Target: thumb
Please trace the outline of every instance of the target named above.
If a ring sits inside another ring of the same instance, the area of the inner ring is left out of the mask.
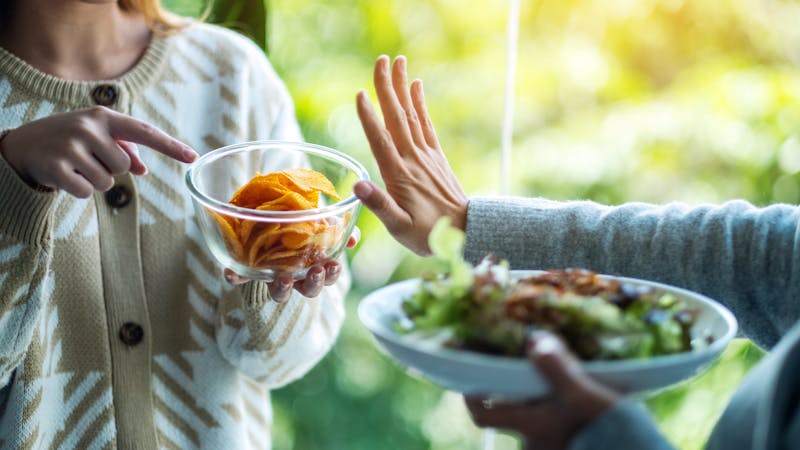
[[[383,222],[389,230],[393,229],[401,222],[402,218],[408,216],[401,209],[390,195],[383,191],[370,181],[360,181],[355,184],[353,189],[355,196]]]
[[[529,336],[527,344],[527,354],[529,359],[556,392],[568,392],[578,385],[582,385],[588,378],[576,357],[566,349],[562,341],[554,335],[548,332],[536,332]]]

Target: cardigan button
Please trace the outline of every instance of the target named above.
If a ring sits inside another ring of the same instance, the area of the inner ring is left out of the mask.
[[[116,101],[118,97],[118,92],[116,87],[112,85],[106,84],[101,84],[96,87],[92,92],[92,97],[95,103],[101,106],[105,106],[107,107],[113,105]]]
[[[120,185],[116,185],[105,193],[105,197],[106,201],[111,207],[116,208],[121,208],[125,206],[130,202],[132,197],[129,189],[124,186]]]
[[[120,327],[119,333],[119,337],[122,342],[129,346],[134,346],[140,343],[144,336],[144,332],[143,328],[139,325],[135,323],[131,322],[127,322]]]

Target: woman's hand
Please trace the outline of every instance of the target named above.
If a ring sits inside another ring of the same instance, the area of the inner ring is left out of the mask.
[[[341,264],[335,260],[329,260],[323,265],[314,266],[309,269],[304,280],[295,280],[289,275],[280,276],[272,282],[268,283],[268,289],[271,299],[279,303],[283,303],[291,297],[292,289],[296,290],[305,297],[312,298],[318,296],[324,287],[332,285],[338,280],[341,270]],[[227,282],[233,285],[243,284],[251,280],[237,274],[227,267],[224,271],[224,276]],[[360,229],[355,227],[346,245],[348,249],[355,247],[360,239]]]
[[[103,107],[94,108],[54,115],[27,123],[9,132],[0,143],[0,152],[12,168],[27,182],[33,186],[64,190],[76,197],[87,198],[96,190],[105,191],[114,186],[113,176],[129,172],[135,175],[143,175],[148,171],[139,156],[136,144],[142,144],[181,162],[190,163],[198,156],[190,147],[171,137],[152,125]]]
[[[499,402],[481,398],[465,398],[466,405],[475,423],[480,427],[489,427],[511,430],[520,434],[525,440],[527,449],[562,449],[567,447],[575,434],[582,428],[609,408],[620,399],[620,395],[595,381],[584,372],[576,358],[566,350],[559,339],[548,333],[541,333],[533,335],[529,342],[529,360],[547,380],[551,388],[551,393],[547,398],[521,402]]]
[[[386,126],[378,119],[365,92],[361,91],[357,96],[357,111],[386,187],[385,192],[369,181],[358,182],[354,188],[355,195],[382,221],[388,230],[399,242],[420,255],[430,255],[427,239],[434,224],[441,216],[449,216],[453,225],[463,230],[466,224],[467,199],[441,148],[426,109],[421,80],[416,80],[407,88],[406,59],[401,56],[396,58],[390,70],[388,56],[381,56],[376,63],[374,71],[374,83]]]

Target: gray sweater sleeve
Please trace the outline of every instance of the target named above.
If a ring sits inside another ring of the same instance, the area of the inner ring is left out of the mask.
[[[728,306],[737,317],[743,334],[765,348],[771,348],[800,317],[800,285],[798,225],[800,221],[800,208],[788,205],[775,205],[760,209],[744,201],[733,201],[717,206],[690,206],[676,203],[662,206],[634,203],[611,207],[589,202],[558,202],[540,199],[475,197],[469,201],[465,258],[473,263],[489,252],[508,260],[515,269],[541,269],[581,267],[603,273],[648,279],[682,287],[704,294]]]

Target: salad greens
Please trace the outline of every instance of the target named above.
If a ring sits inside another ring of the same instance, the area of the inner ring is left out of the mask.
[[[416,293],[401,304],[406,317],[395,325],[402,333],[418,333],[444,341],[446,346],[508,356],[523,356],[525,337],[534,330],[548,330],[560,336],[582,360],[648,357],[687,351],[702,343],[692,342],[690,330],[696,319],[696,312],[674,295],[639,285],[625,283],[582,269],[549,271],[519,279],[512,278],[508,263],[497,260],[490,255],[474,266],[463,260],[464,232],[450,226],[449,220],[441,219],[433,229],[428,240],[439,272],[423,277]]]

